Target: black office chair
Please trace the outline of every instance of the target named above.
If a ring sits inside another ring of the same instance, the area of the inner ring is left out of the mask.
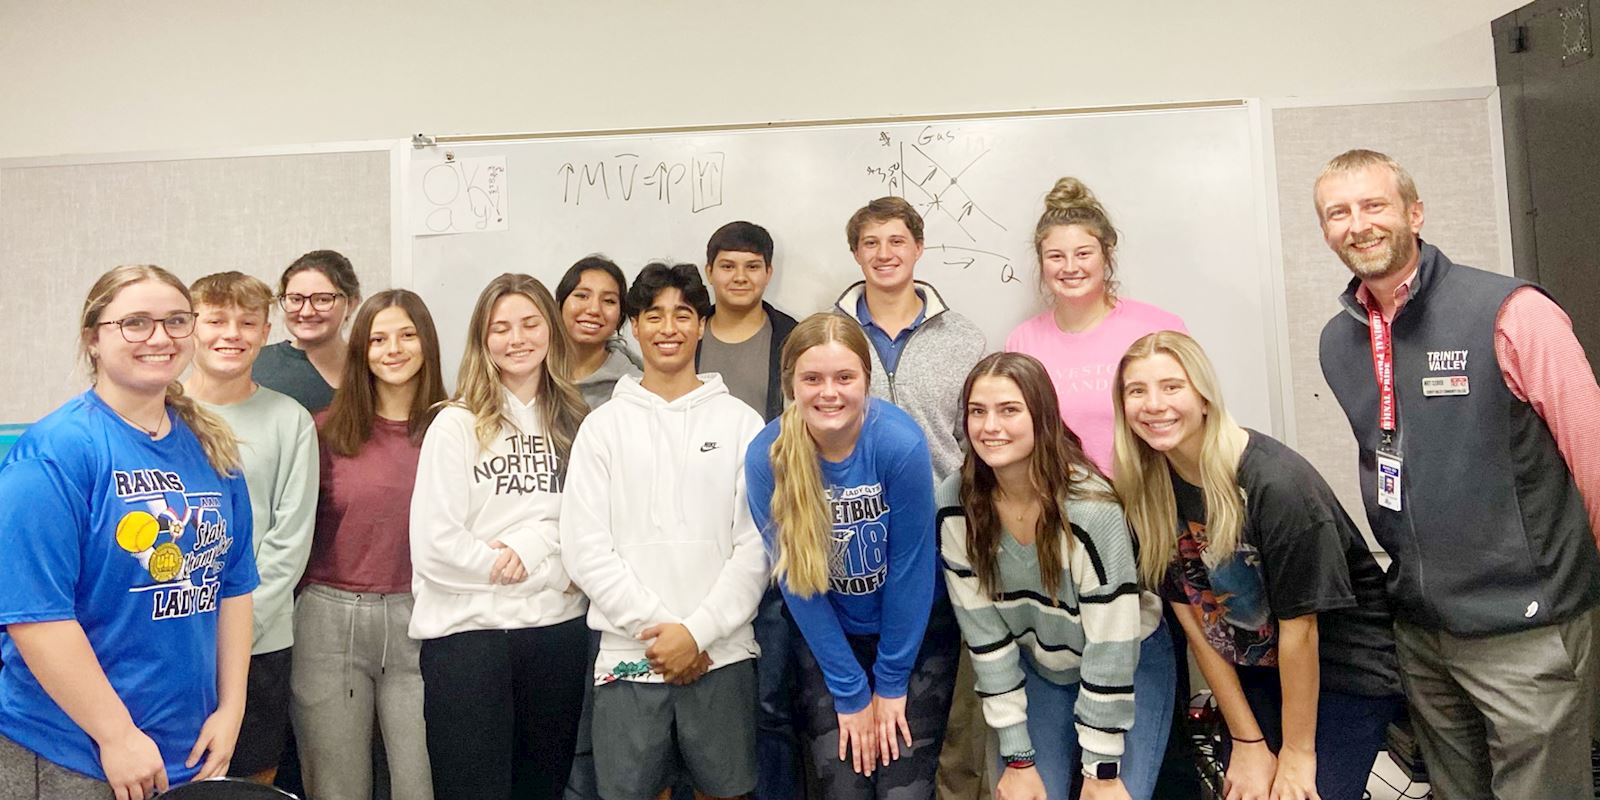
[[[236,778],[221,778],[211,780],[195,782],[171,789],[159,796],[160,800],[299,800],[296,796],[273,787]]]

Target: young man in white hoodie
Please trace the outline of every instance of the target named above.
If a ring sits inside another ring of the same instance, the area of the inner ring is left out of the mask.
[[[561,516],[561,549],[568,574],[590,599],[589,625],[603,634],[594,670],[593,736],[600,795],[608,800],[644,800],[661,795],[675,775],[683,774],[701,797],[734,797],[750,793],[756,785],[755,722],[757,649],[751,623],[768,579],[768,560],[746,504],[742,465],[747,446],[763,426],[759,415],[728,392],[719,375],[694,373],[695,353],[711,303],[695,266],[652,263],[641,271],[626,295],[626,308],[645,361],[643,378],[621,377],[610,402],[588,415],[573,444]]]

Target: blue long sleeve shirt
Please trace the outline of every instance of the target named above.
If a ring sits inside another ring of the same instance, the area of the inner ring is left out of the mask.
[[[870,398],[860,436],[852,453],[841,462],[820,461],[833,524],[828,591],[805,598],[795,595],[781,578],[779,585],[792,616],[818,662],[840,713],[853,713],[869,705],[873,693],[889,698],[904,697],[929,616],[937,578],[932,467],[928,446],[919,426],[901,409],[885,401]],[[747,488],[752,514],[775,561],[778,535],[770,515],[774,484],[770,454],[782,420],[773,420],[755,439],[746,453]],[[847,641],[846,635],[878,635],[877,652],[870,681]]]

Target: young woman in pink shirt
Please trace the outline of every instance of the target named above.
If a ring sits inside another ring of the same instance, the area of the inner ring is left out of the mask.
[[[1062,420],[1081,438],[1086,454],[1106,475],[1112,472],[1113,399],[1111,387],[1117,364],[1129,345],[1144,335],[1161,330],[1187,331],[1180,317],[1148,304],[1118,296],[1115,277],[1118,234],[1102,205],[1082,182],[1070,176],[1059,179],[1047,196],[1034,236],[1041,285],[1051,300],[1051,307],[1018,325],[1007,338],[1005,350],[1031,355],[1044,364],[1058,393]]]

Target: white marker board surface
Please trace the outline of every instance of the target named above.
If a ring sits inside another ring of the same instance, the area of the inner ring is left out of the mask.
[[[1076,175],[1100,197],[1121,234],[1116,273],[1123,294],[1177,312],[1215,360],[1231,411],[1244,424],[1277,432],[1274,309],[1264,230],[1258,153],[1250,106],[1240,103],[1202,107],[925,121],[858,122],[797,127],[575,136],[436,145],[416,151],[412,168],[437,163],[442,150],[461,158],[504,156],[509,180],[508,230],[413,238],[413,286],[427,300],[441,330],[447,379],[453,379],[473,301],[487,280],[504,271],[528,272],[553,288],[567,267],[584,255],[603,252],[631,276],[650,259],[705,263],[705,241],[723,223],[744,218],[767,227],[777,243],[768,300],[798,318],[830,306],[844,288],[862,278],[843,233],[848,216],[875,196],[899,194],[917,206],[926,219],[925,251],[916,276],[934,285],[949,305],[976,322],[995,351],[1015,324],[1044,309],[1031,237],[1045,194],[1059,176]],[[1089,378],[1110,385],[1109,374]]]

